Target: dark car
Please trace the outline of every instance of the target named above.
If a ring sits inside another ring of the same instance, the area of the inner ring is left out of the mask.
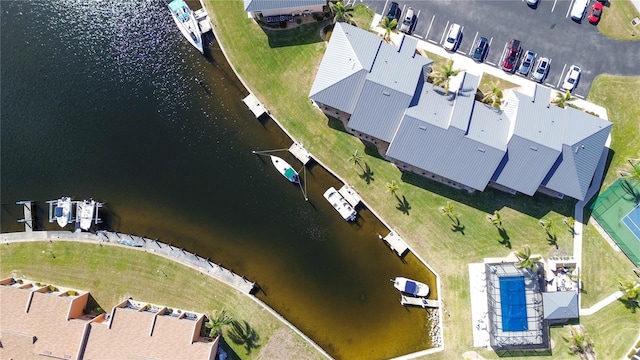
[[[521,46],[520,40],[512,39],[507,45],[504,52],[501,63],[501,68],[505,71],[510,72],[514,72],[519,59],[521,54]]]
[[[524,76],[527,76],[531,70],[534,64],[535,58],[535,53],[531,50],[527,50],[523,56],[522,59],[521,63],[518,69],[517,70],[518,73]]]
[[[478,62],[483,62],[485,59],[487,55],[489,48],[489,43],[488,39],[484,37],[480,37],[477,41],[475,47],[475,49],[472,55],[473,60],[477,61]]]
[[[387,14],[387,18],[388,18],[390,22],[394,19],[397,21],[399,21],[401,13],[398,3],[394,2],[391,2],[390,5],[389,10]]]

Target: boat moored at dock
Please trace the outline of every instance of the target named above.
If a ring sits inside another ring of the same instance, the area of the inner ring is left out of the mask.
[[[353,221],[356,219],[357,213],[355,209],[351,205],[334,187],[328,188],[323,195],[340,215],[347,221]]]
[[[72,222],[72,212],[71,210],[72,206],[72,202],[70,197],[63,197],[58,199],[56,205],[54,209],[54,215],[57,222],[59,226],[63,228]]]
[[[417,281],[402,277],[397,277],[390,281],[394,283],[394,287],[401,292],[415,297],[424,297],[428,296],[430,290],[428,285]]]
[[[90,229],[96,207],[96,202],[92,199],[90,200],[78,201],[76,212],[77,220],[76,220],[79,225],[80,229],[87,231]]]
[[[293,183],[299,183],[300,181],[298,173],[284,160],[278,156],[270,155],[271,160],[275,168],[288,180]]]
[[[200,27],[194,13],[183,0],[173,0],[167,5],[176,24],[186,39],[203,54],[203,45]]]

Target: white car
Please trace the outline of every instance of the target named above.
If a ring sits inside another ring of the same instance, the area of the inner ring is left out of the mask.
[[[444,48],[449,51],[454,51],[457,47],[459,41],[462,34],[461,26],[459,24],[453,23],[450,27],[446,38],[443,44]]]
[[[573,91],[577,84],[579,80],[581,73],[581,68],[575,65],[570,65],[570,69],[567,73],[562,86],[562,89],[569,91]]]

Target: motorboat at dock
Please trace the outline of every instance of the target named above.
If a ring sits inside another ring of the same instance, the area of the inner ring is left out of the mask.
[[[333,187],[328,188],[323,195],[340,215],[347,221],[353,221],[356,219],[357,213],[356,211],[348,201]]]
[[[394,283],[394,287],[401,292],[415,297],[424,297],[428,296],[430,290],[428,285],[417,281],[402,277],[397,277],[390,281]]]

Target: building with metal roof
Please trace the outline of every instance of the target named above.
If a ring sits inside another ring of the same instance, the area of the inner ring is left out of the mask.
[[[474,100],[481,77],[462,72],[451,81],[452,92],[447,93],[427,82],[433,61],[416,53],[417,40],[406,36],[397,47],[383,42],[379,36],[344,23],[337,23],[311,89],[309,96],[324,112],[343,121],[348,131],[377,146],[378,151],[400,168],[468,191],[483,190],[489,185],[512,193],[520,192],[531,196],[539,191],[560,197],[566,195],[584,201],[613,124],[577,109],[551,106],[551,89],[537,85],[533,97],[514,91],[508,91],[501,109],[494,109]]]
[[[299,15],[307,13],[322,12],[323,8],[327,4],[327,0],[244,0],[244,10],[255,16],[260,14],[264,16],[289,15]]]
[[[574,291],[561,291],[557,292],[542,292],[544,313],[544,320],[556,321],[563,323],[570,319],[575,319],[579,318],[578,292]]]

